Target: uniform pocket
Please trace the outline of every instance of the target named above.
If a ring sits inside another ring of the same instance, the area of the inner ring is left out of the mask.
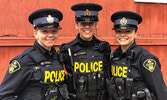
[[[41,80],[42,75],[41,77],[41,71],[40,67],[36,66],[38,67],[33,67],[33,72],[34,70],[33,76],[35,80]]]

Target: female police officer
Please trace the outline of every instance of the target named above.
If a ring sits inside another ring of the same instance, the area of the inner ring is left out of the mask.
[[[114,100],[116,99],[127,100],[155,100],[156,97],[156,100],[167,100],[167,92],[166,85],[165,85],[161,71],[161,66],[159,61],[158,58],[150,53],[145,49],[137,45],[135,41],[135,37],[137,34],[137,27],[142,21],[142,17],[136,13],[128,11],[121,11],[114,13],[111,17],[111,21],[114,22],[115,38],[117,42],[121,45],[117,48],[113,58],[112,59],[111,71],[113,78],[113,82],[116,87],[115,87],[117,92],[113,96]]]
[[[76,38],[72,41],[66,44],[61,45],[60,50],[60,54],[63,54],[63,60],[70,77],[68,77],[70,82],[68,83],[70,93],[71,95],[70,99],[73,100],[103,100],[105,96],[105,81],[104,68],[107,67],[107,57],[109,57],[110,51],[110,45],[106,42],[98,40],[94,35],[97,29],[98,13],[98,11],[102,10],[102,8],[100,5],[92,3],[80,3],[82,4],[77,4],[72,6],[71,9],[76,12],[75,13],[76,28],[79,32],[79,33]]]
[[[52,100],[62,100],[67,97],[68,93],[67,92],[63,93],[61,93],[67,90],[65,84],[63,83],[65,74],[64,75],[64,70],[58,60],[57,54],[53,46],[57,39],[59,29],[59,23],[62,19],[63,17],[62,13],[59,10],[47,8],[45,9],[40,9],[32,13],[29,17],[29,19],[30,23],[34,25],[34,35],[36,39],[34,45],[26,50],[21,54],[12,59],[5,77],[3,80],[2,84],[0,86],[0,100]]]

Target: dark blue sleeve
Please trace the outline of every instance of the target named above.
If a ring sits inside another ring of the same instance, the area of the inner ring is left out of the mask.
[[[21,63],[17,60],[12,60],[7,71],[5,76],[0,86],[0,100],[13,100],[17,99],[14,97],[16,96],[23,90],[30,78],[31,77],[29,73],[30,73],[29,67],[23,67]]]
[[[165,83],[163,79],[163,76],[161,70],[161,66],[159,61],[158,58],[150,54],[150,55],[144,57],[143,56],[141,61],[142,67],[142,71],[144,75],[144,80],[145,80],[147,85],[152,92],[156,95],[157,100],[167,100],[167,88]]]

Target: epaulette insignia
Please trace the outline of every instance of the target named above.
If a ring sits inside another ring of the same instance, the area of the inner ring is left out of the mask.
[[[143,65],[145,68],[151,72],[153,72],[155,68],[156,64],[156,61],[153,59],[148,59],[144,61]]]
[[[21,67],[18,61],[17,60],[13,60],[9,66],[9,72],[10,74],[14,72],[19,70]]]

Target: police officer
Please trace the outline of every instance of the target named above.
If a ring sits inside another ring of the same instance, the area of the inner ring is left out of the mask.
[[[13,58],[10,62],[10,63],[9,67],[0,87],[0,100],[64,100],[68,98],[68,94],[66,86],[64,83],[65,77],[64,69],[60,63],[59,63],[57,54],[54,47],[53,47],[57,39],[59,29],[59,23],[62,19],[63,17],[62,13],[59,10],[48,8],[44,9],[40,9],[36,11],[33,12],[29,17],[29,21],[34,27],[34,35],[36,39],[33,46],[24,51],[23,53]]]
[[[114,54],[114,57],[110,60],[112,61],[111,68],[111,74],[113,77],[111,82],[113,87],[114,85],[115,87],[115,94],[114,92],[110,95],[111,99],[112,100],[167,100],[167,91],[166,86],[164,82],[161,70],[161,66],[159,61],[158,58],[150,53],[145,49],[137,45],[135,41],[135,38],[137,34],[137,30],[138,26],[142,21],[142,17],[138,14],[134,12],[128,11],[118,11],[111,16],[111,20],[114,24],[113,30],[115,30],[115,38],[119,45]]]
[[[98,15],[98,11],[102,10],[102,8],[100,5],[92,3],[82,3],[74,5],[71,8],[75,13],[76,28],[79,32],[75,39],[68,43],[60,45],[60,55],[62,55],[62,57],[60,57],[65,65],[67,71],[69,75],[68,78],[70,97],[71,100],[104,100],[105,90],[105,83],[106,85],[105,78],[105,67],[106,69],[108,64],[107,60],[107,56],[109,59],[110,50],[110,46],[107,42],[97,39],[94,35],[97,29]]]

